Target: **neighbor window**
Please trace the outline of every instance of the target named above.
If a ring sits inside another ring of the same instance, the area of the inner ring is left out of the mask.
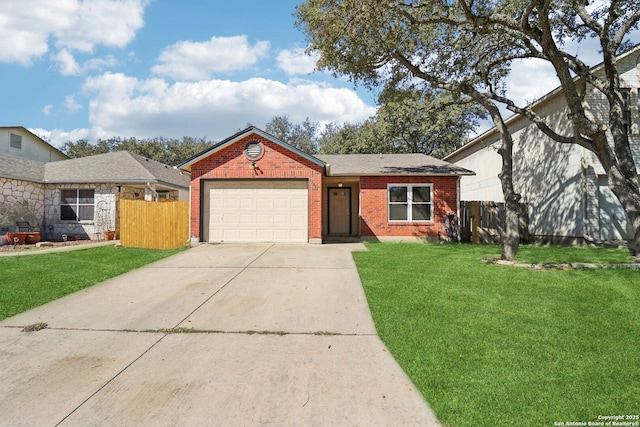
[[[94,221],[94,189],[61,189],[60,218],[63,221]]]
[[[396,222],[423,222],[432,220],[432,185],[404,185],[390,184],[388,187],[388,215],[389,221]]]
[[[171,198],[171,194],[169,190],[157,190],[158,198],[159,199],[163,199],[170,200]]]
[[[22,136],[13,134],[10,134],[10,147],[16,149],[21,149],[22,147]]]

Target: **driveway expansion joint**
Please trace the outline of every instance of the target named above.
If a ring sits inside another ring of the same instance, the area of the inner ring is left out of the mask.
[[[281,336],[290,335],[313,336],[369,336],[376,337],[377,333],[351,333],[324,331],[292,331],[270,330],[220,330],[200,329],[180,327],[172,328],[144,329],[139,330],[135,329],[88,328],[47,327],[46,329],[54,331],[102,332],[140,333],[151,334],[163,334],[164,336],[172,334],[223,334],[246,335],[274,335]],[[26,327],[20,326],[4,326],[4,328],[24,329]]]

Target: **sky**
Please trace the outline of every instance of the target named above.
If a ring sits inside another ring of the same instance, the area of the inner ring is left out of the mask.
[[[0,89],[4,97],[0,126],[24,126],[58,148],[68,141],[84,139],[94,142],[99,138],[122,137],[151,138],[155,137],[180,138],[186,136],[214,141],[221,140],[250,125],[262,128],[275,116],[287,116],[292,123],[299,123],[308,118],[322,124],[360,122],[375,114],[375,96],[363,88],[357,88],[345,78],[336,78],[325,72],[315,71],[315,58],[305,54],[305,35],[295,26],[294,9],[302,0],[104,0],[0,0]],[[529,63],[515,66],[518,77],[510,86],[515,100],[532,101],[558,86],[557,80],[547,65]],[[525,76],[531,76],[537,85],[518,84]]]

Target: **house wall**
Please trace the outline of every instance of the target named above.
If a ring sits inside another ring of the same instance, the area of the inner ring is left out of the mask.
[[[458,177],[452,176],[413,177],[403,176],[362,176],[360,180],[360,216],[361,220],[360,229],[362,238],[384,239],[390,237],[420,239],[436,239],[439,235],[444,236],[445,213],[449,211],[458,212],[457,187]],[[433,222],[415,223],[397,223],[388,221],[388,184],[433,184]]]
[[[256,134],[251,134],[246,137],[234,143],[191,165],[191,210],[190,229],[191,237],[200,240],[201,208],[200,180],[205,179],[308,179],[309,226],[308,235],[309,241],[320,241],[322,229],[322,167]],[[256,161],[257,170],[250,166],[251,161],[244,155],[244,149],[248,141],[257,141],[263,143],[264,153],[263,157]]]
[[[189,190],[187,189],[182,189],[178,190],[172,190],[171,193],[171,199],[173,200],[184,201],[188,201],[189,199]]]
[[[529,207],[529,231],[533,240],[544,242],[579,242],[587,240],[631,238],[632,229],[628,228],[626,215],[620,215],[622,207],[602,185],[604,170],[595,154],[577,145],[563,145],[551,140],[524,118],[518,117],[508,120],[514,143],[514,187]],[[477,175],[461,178],[461,201],[495,201],[500,202],[504,200],[498,175],[501,170],[501,158],[497,151],[500,145],[499,135],[494,132],[489,132],[473,142],[473,146],[445,159],[462,167],[475,171]],[[630,88],[630,102],[632,121],[630,132],[631,144],[637,165],[640,158],[640,116],[638,112],[638,88],[640,84],[640,74],[637,66],[639,57],[636,53],[619,62],[619,69],[627,71],[621,73],[622,86]],[[535,110],[560,134],[572,135],[566,102],[560,94],[540,103]],[[607,122],[608,105],[604,96],[592,87],[588,87],[586,95],[587,113],[596,121]]]
[[[63,154],[56,150],[51,146],[24,129],[19,128],[0,128],[0,153],[6,154],[16,157],[44,162],[47,162],[68,159]],[[20,135],[22,138],[22,145],[21,149],[12,148],[10,145],[10,134]]]
[[[116,205],[117,197],[117,187],[113,184],[46,184],[44,200],[44,218],[42,230],[47,239],[58,240],[62,239],[62,235],[66,235],[69,240],[82,239],[99,240],[103,239],[102,232],[106,230],[116,230],[117,222]],[[61,189],[94,189],[94,220],[77,222],[65,221],[60,220]]]
[[[4,236],[5,233],[11,231],[18,231],[16,225],[16,221],[28,221],[31,226],[42,230],[44,201],[45,195],[44,184],[35,183],[21,180],[4,178],[0,177],[0,234]]]

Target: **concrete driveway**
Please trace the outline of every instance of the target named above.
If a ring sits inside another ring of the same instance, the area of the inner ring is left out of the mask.
[[[350,251],[364,248],[358,244],[341,245],[228,244],[200,246],[9,319],[0,323],[0,425],[50,426],[135,425],[145,426],[362,425],[438,425],[435,416],[377,336]],[[24,327],[43,322],[49,327],[33,332],[23,332]]]

